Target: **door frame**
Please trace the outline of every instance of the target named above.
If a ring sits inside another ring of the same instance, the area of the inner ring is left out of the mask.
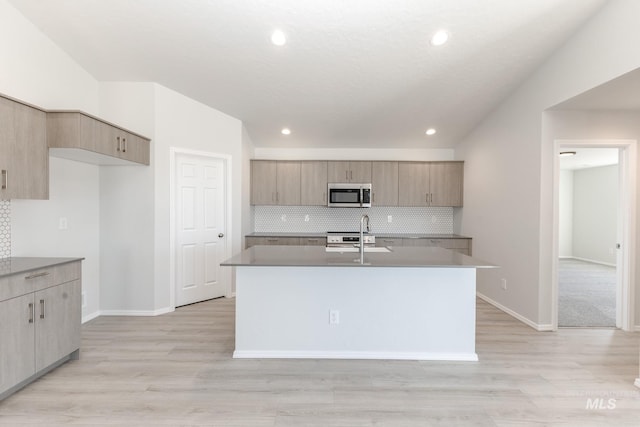
[[[565,140],[559,139],[554,141],[553,192],[553,239],[551,264],[552,268],[552,290],[551,294],[552,320],[552,330],[557,331],[558,327],[558,283],[559,261],[559,197],[560,165],[559,154],[561,150],[583,148],[619,148],[619,204],[617,229],[618,241],[621,245],[617,255],[617,273],[616,326],[625,331],[631,331],[635,330],[634,321],[635,295],[634,296],[636,247],[636,209],[637,141],[628,139],[576,140]]]
[[[179,155],[188,155],[209,159],[222,160],[225,170],[225,197],[226,208],[224,226],[226,240],[225,253],[225,258],[231,258],[232,234],[231,235],[232,226],[232,191],[231,187],[232,177],[232,156],[230,155],[186,149],[175,147],[170,147],[170,194],[169,198],[170,228],[169,250],[170,254],[170,264],[169,268],[170,274],[169,282],[170,290],[170,305],[175,311],[176,279],[176,231],[177,227],[176,220],[176,185],[177,181],[176,168],[176,157]],[[226,283],[225,297],[228,298],[232,296],[232,275],[230,269],[222,269]]]

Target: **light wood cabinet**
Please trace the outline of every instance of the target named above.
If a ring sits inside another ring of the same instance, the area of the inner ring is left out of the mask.
[[[282,161],[278,161],[276,167],[276,204],[281,205],[300,205],[301,201],[301,166],[300,162]]]
[[[0,96],[0,199],[48,199],[49,195],[48,157],[46,127],[46,112],[10,99]]]
[[[256,205],[300,205],[301,168],[300,162],[261,160],[253,160],[251,163],[251,204]]]
[[[403,239],[401,238],[379,237],[376,237],[376,247],[384,247],[403,246]]]
[[[253,246],[264,245],[300,245],[300,237],[265,237],[245,236],[245,248],[249,248]]]
[[[372,165],[371,181],[372,185],[372,206],[398,206],[398,162],[390,162],[374,161]]]
[[[328,182],[333,183],[371,183],[372,174],[371,171],[372,165],[370,161],[328,161]]]
[[[471,239],[467,238],[403,238],[403,246],[440,247],[456,251],[466,255],[471,255]]]
[[[301,161],[301,197],[300,204],[303,206],[327,206],[327,185],[328,161]]]
[[[0,296],[0,400],[49,371],[47,370],[64,360],[78,357],[81,334],[81,273],[80,260],[62,265],[14,275],[0,279],[0,285],[3,289]]]
[[[276,185],[277,161],[257,160],[255,161],[251,161],[251,204],[256,205],[276,205],[276,193],[277,189]]]
[[[53,111],[46,114],[48,144],[54,154],[64,157],[103,165],[135,163],[146,165],[150,165],[150,140],[82,112],[59,112]],[[122,162],[115,162],[110,159],[117,159]],[[84,150],[89,153],[84,153],[78,150]],[[66,149],[74,151],[62,151]]]
[[[326,237],[301,237],[300,240],[300,245],[307,246],[326,246]]]
[[[448,206],[459,207],[463,205],[463,162],[399,162],[399,178],[398,197],[400,206]]]

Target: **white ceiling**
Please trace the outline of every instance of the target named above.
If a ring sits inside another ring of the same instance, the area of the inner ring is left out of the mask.
[[[515,88],[603,4],[605,0],[172,0],[10,0],[21,12],[100,81],[155,81],[242,120],[257,147],[328,147],[433,148],[453,146]],[[450,42],[435,48],[427,41],[440,27],[450,31]],[[270,43],[270,34],[276,27],[287,33],[288,43],[280,48]],[[437,134],[428,138],[424,133],[428,127],[437,127]],[[290,126],[292,135],[282,136],[279,129]]]
[[[567,148],[560,151],[576,151],[575,155],[566,157],[562,156],[560,158],[560,170],[577,170],[618,164],[619,158],[619,150],[616,148]]]

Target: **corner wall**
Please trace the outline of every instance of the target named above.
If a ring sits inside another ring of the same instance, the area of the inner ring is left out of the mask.
[[[499,265],[500,269],[481,271],[478,275],[478,292],[497,304],[508,309],[533,327],[543,330],[551,329],[551,256],[553,244],[553,148],[543,136],[542,116],[544,111],[556,104],[634,69],[640,67],[640,58],[637,54],[637,47],[640,42],[640,29],[635,20],[640,14],[640,3],[632,0],[618,0],[609,2],[519,88],[456,147],[456,158],[465,161],[465,205],[461,233],[474,237],[474,256]],[[507,279],[507,290],[501,290],[500,278]]]

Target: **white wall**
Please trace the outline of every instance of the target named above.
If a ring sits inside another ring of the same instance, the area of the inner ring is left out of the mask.
[[[478,274],[478,292],[514,312],[534,327],[547,330],[551,325],[551,256],[553,245],[553,146],[543,134],[542,112],[550,107],[640,66],[640,57],[637,53],[637,47],[640,42],[640,28],[635,20],[640,14],[640,2],[632,0],[619,0],[608,3],[522,85],[457,146],[456,157],[466,161],[465,174],[465,204],[461,233],[474,237],[474,255],[501,266],[501,269],[483,271]],[[500,288],[500,278],[506,278],[508,284],[506,292]]]
[[[584,169],[574,171],[573,226],[573,257],[611,265],[616,265],[617,220],[618,212],[618,184],[619,169],[617,165]]]
[[[99,307],[99,251],[98,198],[99,176],[97,167],[62,159],[50,158],[50,199],[44,201],[12,200],[12,256],[64,256],[85,257],[83,264],[83,290],[87,302],[82,311],[84,320],[94,316]],[[0,92],[34,105],[48,109],[79,109],[96,114],[98,110],[98,82],[27,20],[8,1],[0,0],[0,61],[2,65],[0,75]],[[68,229],[64,231],[58,229],[59,217],[68,218]]]
[[[559,254],[560,258],[573,256],[573,181],[574,175],[572,170],[561,170],[559,180]]]

